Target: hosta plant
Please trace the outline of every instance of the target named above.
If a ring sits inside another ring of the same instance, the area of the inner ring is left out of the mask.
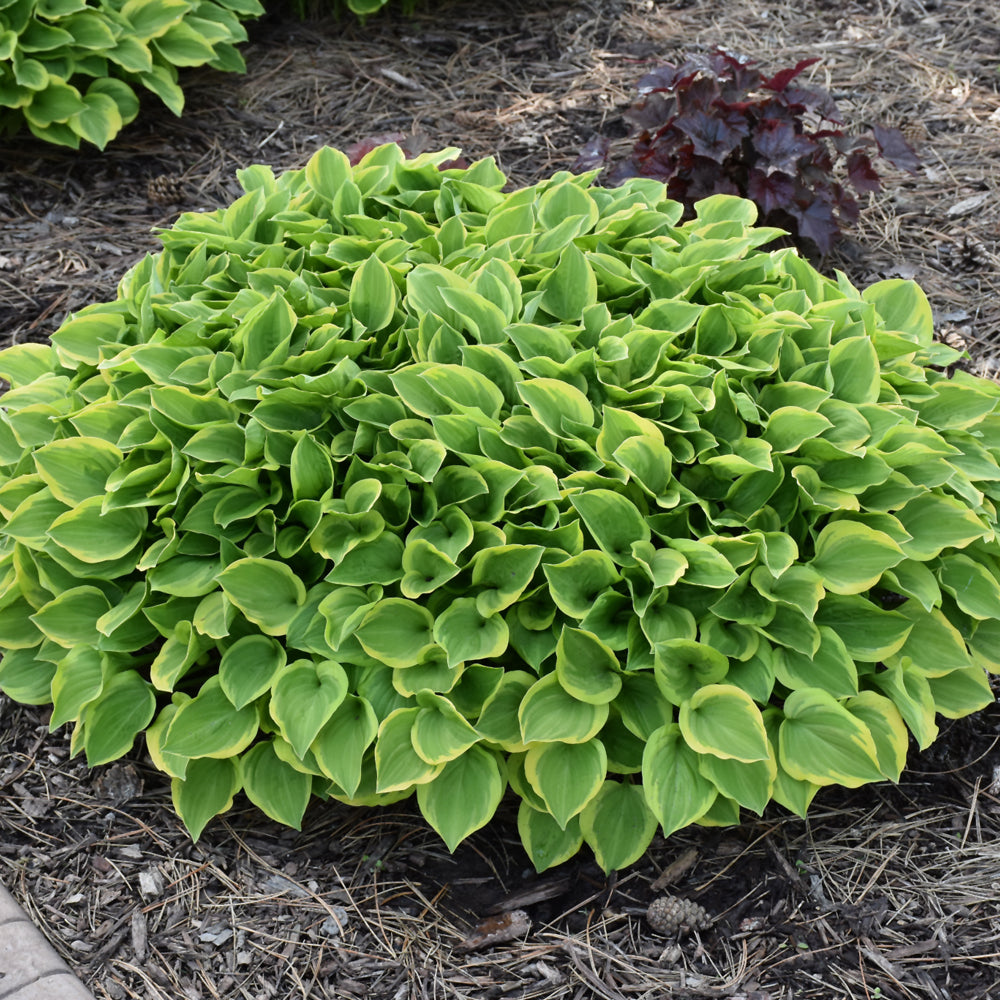
[[[10,383],[0,414],[0,688],[19,702],[53,704],[51,726],[73,725],[72,744],[94,767],[127,754],[140,733],[153,763],[171,778],[175,807],[194,837],[242,791],[269,816],[297,828],[312,795],[371,805],[411,796],[451,849],[491,818],[508,786],[519,798],[519,832],[541,870],[589,845],[605,870],[634,862],[660,825],[666,834],[692,823],[728,824],[775,801],[802,815],[819,788],[898,778],[911,734],[921,748],[935,740],[937,715],[965,716],[993,700],[986,673],[1000,671],[1000,567],[995,500],[1000,494],[1000,386],[945,369],[958,355],[932,340],[930,308],[915,284],[891,279],[863,291],[820,275],[791,249],[759,251],[776,233],[754,226],[754,204],[728,195],[705,199],[687,224],[659,181],[638,178],[605,190],[567,172],[511,194],[493,160],[442,170],[456,149],[409,159],[387,144],[352,166],[342,153],[325,147],[304,168],[276,176],[264,165],[240,171],[245,194],[223,211],[184,215],[161,236],[165,249],[126,273],[116,299],[73,314],[46,345],[20,344],[0,354],[0,372]]]
[[[150,90],[175,114],[181,114],[185,98],[178,84],[178,68],[206,65],[225,71],[245,71],[244,61],[235,46],[248,38],[241,21],[264,13],[258,0],[0,0],[0,133],[14,133],[26,126],[37,138],[78,149],[82,139],[103,149],[139,112],[139,94]]]
[[[914,173],[919,161],[899,130],[874,124],[869,134],[849,134],[832,96],[822,88],[802,85],[799,76],[819,59],[805,59],[766,78],[751,60],[720,50],[704,57],[691,55],[678,64],[664,64],[639,80],[639,100],[625,112],[637,139],[628,160],[614,165],[607,180],[613,184],[629,176],[649,176],[666,182],[668,194],[691,210],[700,198],[723,192],[750,198],[759,206],[762,222],[782,227],[825,254],[842,235],[842,227],[856,222],[860,207],[844,181],[858,194],[880,191],[881,183],[870,154],[874,150],[891,164]],[[598,137],[581,153],[581,167],[595,166],[605,160],[610,144]]]

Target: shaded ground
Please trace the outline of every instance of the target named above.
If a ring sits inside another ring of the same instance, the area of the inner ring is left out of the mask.
[[[48,735],[44,710],[21,708],[0,697],[0,875],[100,998],[457,998],[724,997],[741,1000],[862,997],[998,1000],[1000,988],[1000,709],[944,726],[940,741],[913,762],[900,785],[821,794],[808,824],[773,808],[762,819],[731,830],[693,829],[656,843],[641,863],[609,880],[585,857],[537,878],[520,847],[510,809],[450,857],[408,803],[380,811],[313,805],[299,834],[238,807],[192,845],[171,811],[165,781],[135,754],[132,761],[91,772],[68,756],[67,734]],[[233,171],[252,162],[299,167],[318,146],[389,131],[419,132],[431,146],[460,145],[469,159],[494,153],[517,185],[569,166],[594,131],[619,139],[635,80],[657,62],[721,44],[775,68],[818,54],[815,80],[831,88],[849,122],[901,125],[925,161],[917,178],[884,170],[885,185],[833,262],[861,286],[883,276],[915,277],[930,294],[941,336],[968,344],[973,369],[992,375],[1000,362],[1000,174],[1000,14],[993,0],[880,0],[876,2],[745,0],[692,2],[503,0],[496,4],[450,3],[409,21],[382,15],[366,27],[273,15],[254,29],[243,79],[196,71],[185,76],[189,108],[181,120],[151,106],[108,152],[76,154],[23,138],[0,143],[0,343],[46,338],[70,310],[111,297],[125,268],[157,247],[150,228],[169,225],[179,211],[225,205],[237,192]],[[644,919],[647,905],[666,892],[700,903],[714,923],[696,934],[660,936]],[[532,921],[517,939],[476,950],[461,947],[479,921],[519,910]],[[667,885],[660,875],[692,851],[695,861]]]

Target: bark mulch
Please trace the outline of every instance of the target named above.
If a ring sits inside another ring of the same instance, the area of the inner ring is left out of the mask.
[[[733,1000],[998,1000],[1000,992],[1000,708],[943,725],[940,741],[912,761],[899,784],[823,792],[807,822],[774,808],[734,829],[690,829],[655,843],[639,864],[607,878],[586,855],[537,877],[519,845],[511,805],[450,857],[410,802],[377,811],[314,803],[300,832],[277,827],[241,801],[192,845],[170,808],[168,785],[137,750],[125,761],[91,771],[70,756],[67,732],[48,733],[46,709],[17,706],[0,696],[0,877],[101,1000],[231,998],[601,998],[718,997]],[[386,131],[421,137],[428,147],[460,145],[469,160],[493,153],[517,185],[568,167],[595,132],[621,140],[636,79],[659,62],[722,45],[775,69],[815,55],[814,80],[830,88],[849,123],[901,125],[918,148],[924,165],[915,178],[883,168],[884,191],[871,197],[860,222],[824,269],[841,268],[861,287],[881,277],[914,277],[930,295],[940,336],[969,347],[969,368],[992,377],[1000,366],[1000,73],[1000,11],[993,0],[672,0],[500,0],[494,4],[434,3],[410,20],[384,13],[364,27],[273,12],[252,30],[245,78],[192,70],[184,76],[189,106],[179,120],[151,105],[108,151],[72,153],[23,137],[0,142],[0,344],[45,339],[71,310],[112,297],[124,269],[158,246],[150,229],[169,225],[180,211],[217,208],[236,196],[235,170],[252,162],[299,167],[324,142],[342,146]],[[705,909],[703,926],[663,934],[646,921],[650,902],[671,895]]]

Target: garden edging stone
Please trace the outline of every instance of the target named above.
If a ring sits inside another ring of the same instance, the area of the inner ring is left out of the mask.
[[[0,884],[0,1000],[93,1000],[92,995],[70,969],[5,888]]]

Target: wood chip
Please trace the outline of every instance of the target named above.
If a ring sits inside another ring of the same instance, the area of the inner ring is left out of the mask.
[[[459,952],[469,952],[483,949],[507,942],[527,934],[531,926],[530,918],[524,910],[516,909],[496,917],[491,917],[479,923],[468,937],[454,948]]]

